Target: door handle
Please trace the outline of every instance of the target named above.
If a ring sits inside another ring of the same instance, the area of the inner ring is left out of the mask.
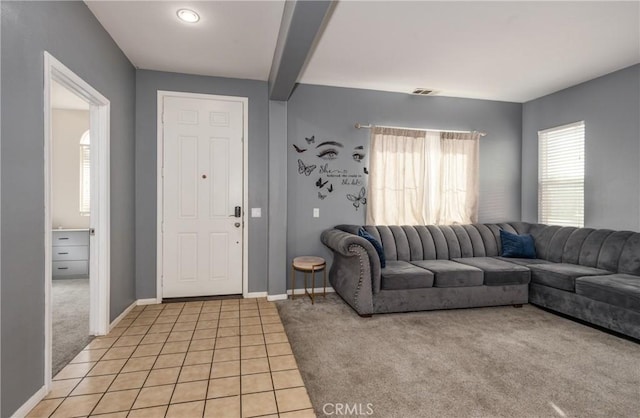
[[[242,215],[242,213],[241,206],[235,206],[234,210],[234,214],[230,215],[230,217],[240,218]]]

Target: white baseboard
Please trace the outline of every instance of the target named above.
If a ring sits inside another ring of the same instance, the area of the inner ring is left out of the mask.
[[[158,304],[162,302],[160,302],[155,298],[150,298],[146,299],[138,299],[136,302],[137,306],[146,305]]]
[[[243,296],[246,298],[263,298],[268,296],[267,292],[250,292],[246,294]]]
[[[288,297],[288,295],[286,294],[279,294],[275,295],[268,295],[267,298],[268,301],[286,300]]]
[[[287,300],[288,296],[293,294],[298,295],[304,295],[306,289],[289,289],[286,294],[282,294],[272,295],[267,296],[267,301]],[[317,296],[321,295],[325,289],[321,287],[313,289],[316,297]],[[331,287],[326,287],[326,293],[333,293],[336,291]],[[311,291],[312,289],[307,289]]]
[[[30,398],[17,410],[14,413],[11,417],[14,418],[23,418],[46,396],[48,391],[45,385],[43,386]],[[117,317],[109,324],[109,332],[123,319],[137,306],[144,305],[157,304],[158,302],[156,298],[152,298],[148,299],[140,299],[136,300],[130,305]]]
[[[24,418],[32,409],[36,407],[39,402],[47,395],[47,390],[46,386],[43,386],[17,410],[10,416],[13,418]]]
[[[109,331],[116,327],[119,322],[126,317],[126,316],[136,305],[137,307],[138,301],[136,300],[130,305],[117,317],[110,323],[109,327]]]
[[[306,292],[304,288],[297,288],[295,289],[288,289],[287,291],[287,295],[295,294],[296,295],[302,295]],[[320,287],[313,289],[314,291],[316,296],[318,296],[318,294],[322,294],[322,293],[324,289],[325,288]],[[336,291],[331,287],[326,287],[326,293],[333,293]],[[312,289],[307,289],[311,292]]]

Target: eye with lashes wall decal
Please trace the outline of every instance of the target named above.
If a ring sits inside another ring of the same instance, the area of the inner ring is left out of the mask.
[[[345,196],[357,212],[366,202],[366,190],[367,182],[365,177],[368,173],[367,167],[362,167],[366,160],[365,146],[326,138],[314,134],[309,136],[304,136],[304,141],[292,145],[295,154],[305,153],[305,160],[298,158],[298,174],[308,178],[317,168],[320,175],[315,182],[315,188],[318,200],[324,200],[329,196]],[[341,193],[333,194],[334,190],[341,190],[345,190]],[[309,186],[313,188],[309,181]]]

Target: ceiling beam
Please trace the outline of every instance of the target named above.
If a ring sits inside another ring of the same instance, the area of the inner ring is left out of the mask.
[[[286,0],[276,47],[272,63],[269,79],[269,100],[287,101],[292,93],[298,78],[323,28],[323,23],[332,9],[336,1],[324,0],[309,1],[305,0]]]

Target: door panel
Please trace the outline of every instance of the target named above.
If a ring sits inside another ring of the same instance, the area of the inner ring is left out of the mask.
[[[163,148],[163,297],[179,297],[236,294],[242,293],[243,228],[242,219],[233,217],[235,206],[242,206],[243,192],[243,164],[242,147],[243,125],[243,106],[241,102],[170,97],[164,97]]]
[[[229,162],[227,158],[229,155],[229,138],[212,138],[209,144],[209,154],[211,171],[211,176],[219,180],[209,182],[211,189],[209,195],[210,201],[209,206],[210,210],[209,214],[210,218],[222,217],[227,216],[234,211],[229,212],[228,180],[229,178]]]
[[[197,233],[180,233],[178,236],[177,262],[179,266],[177,280],[183,282],[192,282],[197,280],[197,268],[198,240]]]
[[[182,219],[195,219],[198,215],[198,171],[198,137],[178,137],[179,144],[178,153],[178,167],[179,185],[178,194],[179,216]]]

